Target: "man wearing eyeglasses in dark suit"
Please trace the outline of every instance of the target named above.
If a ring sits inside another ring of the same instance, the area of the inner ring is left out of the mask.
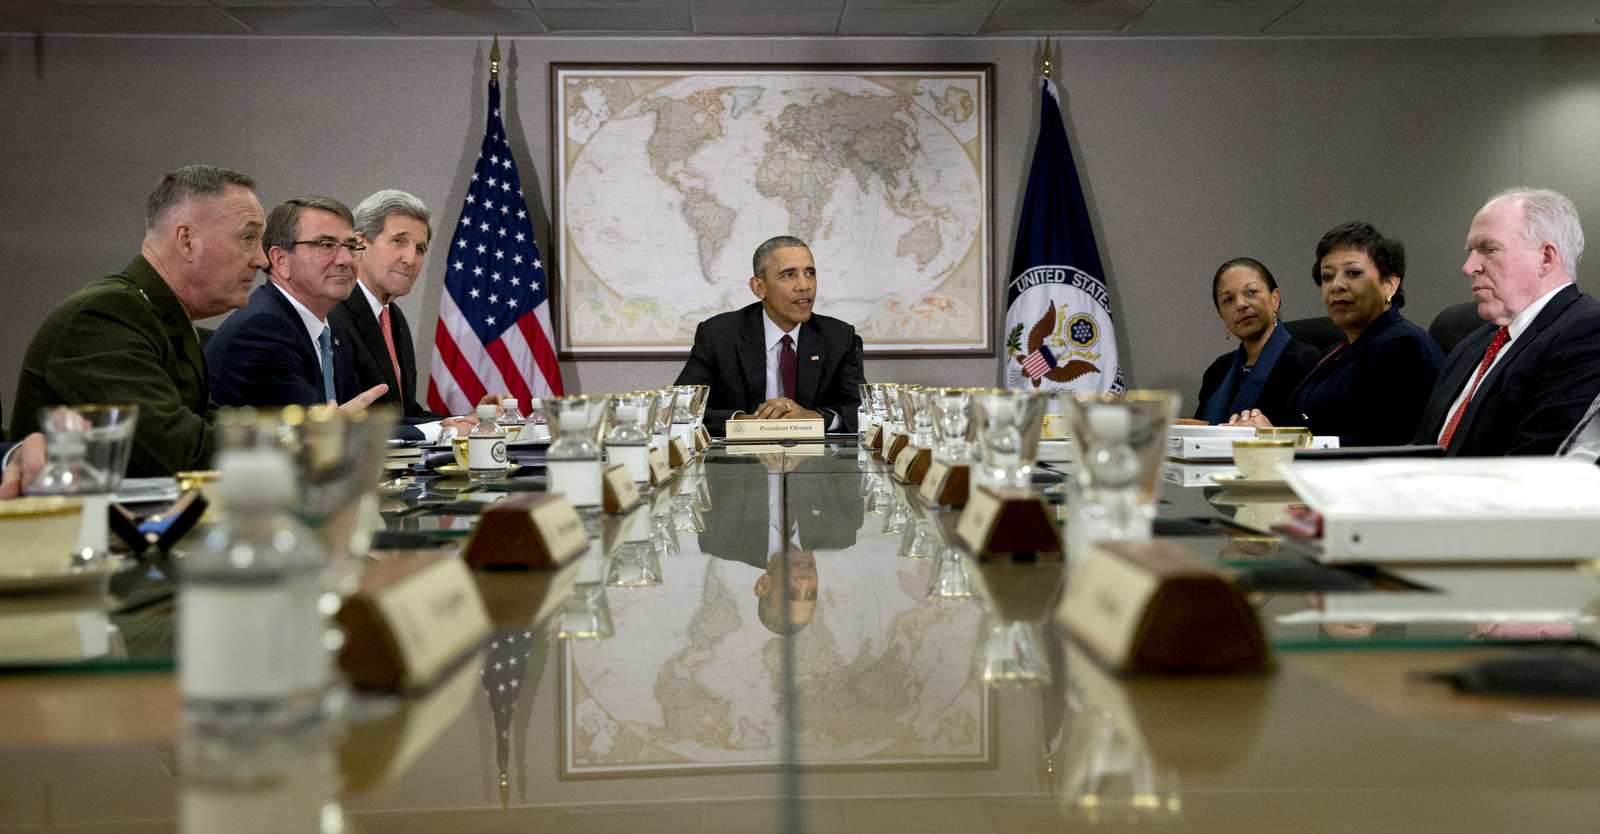
[[[331,310],[351,293],[356,284],[356,260],[364,248],[355,236],[351,211],[336,199],[318,196],[292,198],[269,213],[261,245],[269,262],[269,281],[252,293],[247,305],[224,322],[206,347],[213,397],[220,406],[273,406],[334,404],[383,395],[383,385],[362,392],[357,379],[348,333],[328,320]]]

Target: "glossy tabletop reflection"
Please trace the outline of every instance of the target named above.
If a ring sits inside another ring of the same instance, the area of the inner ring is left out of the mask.
[[[1018,832],[1123,828],[1157,822],[1170,831],[1589,831],[1600,811],[1600,702],[1468,697],[1417,676],[1517,650],[1486,642],[1570,639],[1578,612],[1600,596],[1597,580],[1573,568],[1326,574],[1302,570],[1303,548],[1261,531],[1292,495],[1231,496],[1216,485],[1164,486],[1156,529],[1203,559],[1269,589],[1250,594],[1278,654],[1267,674],[1193,679],[1123,679],[1110,675],[1047,622],[1046,602],[1063,581],[1062,562],[979,565],[948,542],[940,517],[849,441],[756,456],[714,449],[644,498],[650,546],[621,550],[597,516],[575,591],[563,604],[547,600],[549,574],[479,574],[497,630],[489,644],[428,693],[404,699],[353,698],[346,721],[273,749],[264,778],[242,796],[185,773],[170,666],[173,609],[147,565],[130,572],[99,605],[124,647],[83,664],[12,662],[0,685],[0,831],[173,831],[184,821],[299,808],[300,830],[383,832],[758,832]],[[508,485],[480,489],[427,476],[387,483],[383,518],[392,530],[455,546],[474,521],[473,499],[540,485],[536,466]],[[1043,622],[1026,651],[1043,659],[1044,679],[1023,686],[985,684],[997,627],[1021,610]],[[1035,484],[1059,499],[1068,465],[1040,466]],[[0,599],[0,624],[25,601]]]

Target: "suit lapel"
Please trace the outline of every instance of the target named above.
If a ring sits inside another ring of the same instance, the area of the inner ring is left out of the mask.
[[[747,410],[751,410],[766,399],[766,360],[762,317],[764,313],[759,303],[748,307],[741,331],[741,340],[737,350],[744,377],[746,395],[745,400]]]
[[[800,327],[800,337],[797,349],[796,401],[806,407],[816,403],[821,377],[822,367],[827,360],[823,356],[823,344],[814,322],[807,322]]]
[[[1515,363],[1522,352],[1529,348],[1543,330],[1556,320],[1577,298],[1579,293],[1575,285],[1569,285],[1548,301],[1528,327],[1507,347],[1491,369],[1480,382],[1469,403],[1457,431],[1457,435],[1462,435],[1473,422],[1479,410],[1480,405],[1491,398],[1501,376]],[[1476,362],[1472,363],[1471,373],[1475,374],[1489,345],[1487,339],[1475,349]],[[1486,332],[1490,340],[1498,328],[1490,327]],[[1458,397],[1460,392],[1459,387],[1456,391]]]
[[[364,294],[357,288],[346,301],[342,302],[351,315],[357,331],[355,335],[363,344],[371,355],[379,368],[385,383],[389,385],[391,391],[398,391],[398,382],[395,378],[381,330],[381,326],[371,309]],[[395,308],[391,307],[391,317]],[[391,328],[395,324],[391,318]]]
[[[398,305],[391,302],[389,306],[391,318],[391,331],[396,347],[401,377],[401,389],[399,393],[402,409],[410,411],[410,403],[418,401],[413,388],[416,378],[414,348],[409,327],[406,318]]]
[[[318,348],[308,332],[303,320],[283,290],[272,283],[269,278],[269,282],[255,292],[268,294],[280,316],[287,320],[301,347],[302,359],[318,392],[325,390]]]

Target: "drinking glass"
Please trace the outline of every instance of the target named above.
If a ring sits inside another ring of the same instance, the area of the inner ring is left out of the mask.
[[[979,470],[980,482],[991,486],[1025,488],[1031,487],[1032,467],[1037,457],[1038,446],[1048,394],[1009,390],[984,393],[975,396],[975,415],[978,421]]]
[[[1065,394],[1060,398],[1063,411],[1068,417],[1076,458],[1075,477],[1081,502],[1074,539],[1083,541],[1148,539],[1154,517],[1156,494],[1167,431],[1179,408],[1180,396],[1173,391],[1133,390],[1120,394]]]
[[[972,460],[977,427],[974,408],[975,400],[972,392],[965,389],[941,389],[929,392],[929,402],[932,412],[932,426],[934,458],[949,463],[963,463]]]

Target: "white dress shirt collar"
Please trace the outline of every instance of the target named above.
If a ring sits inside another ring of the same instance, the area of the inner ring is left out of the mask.
[[[313,345],[318,347],[320,357],[320,350],[319,341],[322,330],[327,325],[326,320],[318,317],[274,281],[269,281],[272,287],[286,298],[299,315],[311,339]]]

